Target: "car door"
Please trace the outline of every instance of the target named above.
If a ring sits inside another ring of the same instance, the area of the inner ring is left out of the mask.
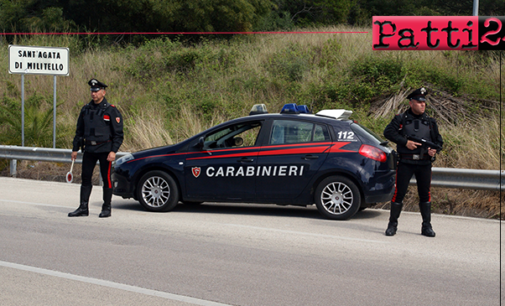
[[[186,192],[186,199],[203,201],[218,200],[234,201],[245,200],[253,198],[255,190],[255,170],[259,148],[256,143],[261,127],[261,121],[254,120],[229,125],[213,131],[199,139],[199,142],[191,146],[186,158],[184,169]]]
[[[288,120],[280,119],[272,121],[270,136],[267,145],[263,146],[259,153],[257,166],[256,195],[264,200],[281,198],[286,199],[291,199],[297,197],[307,185],[310,180],[317,172],[326,158],[331,145],[331,137],[327,125],[300,120]]]

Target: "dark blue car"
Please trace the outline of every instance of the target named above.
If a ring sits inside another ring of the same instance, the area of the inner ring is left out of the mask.
[[[390,201],[394,189],[396,160],[394,152],[386,146],[386,142],[352,120],[347,119],[352,112],[344,110],[324,110],[316,114],[308,114],[306,107],[289,104],[278,114],[267,114],[263,106],[255,106],[249,116],[229,121],[213,127],[178,144],[141,151],[119,158],[114,165],[113,182],[115,195],[136,199],[149,211],[171,211],[180,200],[184,203],[223,202],[270,203],[284,205],[311,205],[315,203],[320,213],[331,219],[348,219],[358,211],[378,202]]]

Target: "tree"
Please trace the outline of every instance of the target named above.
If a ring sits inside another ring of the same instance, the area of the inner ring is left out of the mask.
[[[49,1],[31,0],[22,0],[16,1],[0,0],[0,30],[7,32],[58,31],[63,31],[70,30],[71,28],[75,29],[75,24],[73,21],[65,19],[63,9],[62,7],[58,7],[58,1],[53,0]]]
[[[78,26],[95,31],[128,32],[146,31],[150,32],[197,31],[249,31],[256,22],[264,15],[268,13],[272,5],[270,0],[235,0],[231,1],[219,0],[87,0],[77,0],[69,2],[59,0],[67,3],[66,12],[66,17],[75,21]],[[104,11],[97,15],[96,11]]]
[[[332,25],[342,23],[346,23],[352,6],[353,6],[353,0],[290,0],[277,0],[275,4],[277,8],[276,10],[279,16],[285,15],[289,15],[294,24],[301,27],[320,25]]]
[[[271,0],[237,0],[233,1],[217,0],[184,0],[182,3],[176,15],[176,23],[182,28],[192,31],[252,31],[253,27],[261,18],[267,14],[272,6]]]
[[[222,31],[251,31],[254,25],[264,16],[269,13],[273,5],[271,0],[126,0],[76,0],[72,1],[56,0],[20,0],[16,1],[0,0],[0,30],[10,32],[21,31],[25,32],[38,31],[57,31],[72,28],[77,28],[102,32],[125,32]]]

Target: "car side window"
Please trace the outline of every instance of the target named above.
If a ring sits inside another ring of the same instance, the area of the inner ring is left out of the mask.
[[[272,128],[272,132],[270,140],[270,144],[274,145],[277,144],[290,144],[317,141],[330,141],[330,136],[326,126],[307,122],[288,120],[274,120]]]
[[[313,141],[331,141],[331,139],[327,126],[317,124],[315,127]]]
[[[243,123],[232,125],[212,133],[208,135],[204,138],[204,149],[224,148],[241,147],[245,147],[254,146],[257,140],[259,133],[261,129],[261,122],[253,122]]]

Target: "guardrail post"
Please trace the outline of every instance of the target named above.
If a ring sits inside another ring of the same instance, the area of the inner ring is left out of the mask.
[[[12,159],[10,163],[10,173],[11,177],[16,177],[16,169],[17,161],[16,159]]]

